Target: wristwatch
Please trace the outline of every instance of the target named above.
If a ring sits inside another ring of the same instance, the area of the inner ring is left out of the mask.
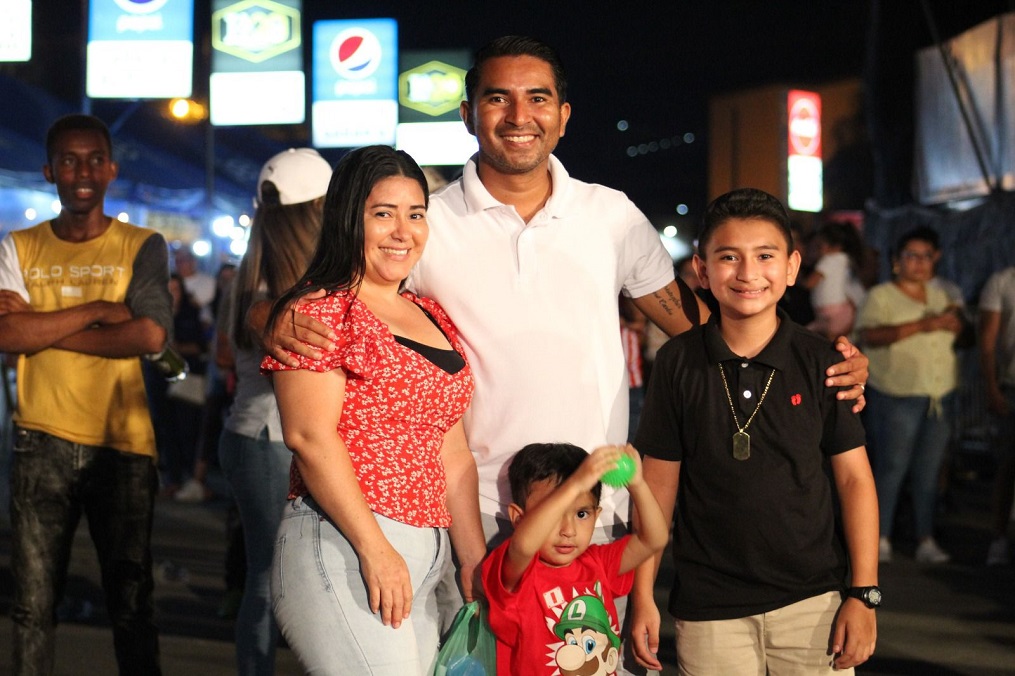
[[[881,605],[882,597],[882,592],[878,586],[864,586],[862,587],[850,587],[847,591],[847,596],[861,600],[868,608],[877,608]]]

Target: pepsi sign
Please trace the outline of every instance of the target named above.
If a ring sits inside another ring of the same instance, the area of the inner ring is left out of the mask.
[[[151,30],[161,30],[164,26],[161,14],[157,13],[167,4],[168,0],[114,0],[117,5],[126,13],[117,19],[117,31],[122,32],[133,31],[140,32]]]
[[[368,78],[375,73],[381,62],[383,54],[380,42],[375,34],[360,27],[354,27],[343,31],[334,39],[329,49],[329,54],[332,66],[338,75],[343,79],[360,81]]]
[[[373,143],[394,144],[397,121],[397,80],[398,76],[397,23],[394,19],[318,21],[313,26],[313,99],[312,118],[313,144],[319,147],[356,147]]]
[[[139,14],[149,14],[159,10],[169,1],[167,0],[115,0],[116,4],[120,6],[125,12]]]
[[[192,91],[193,49],[193,2],[189,0],[89,0],[86,88],[88,96],[98,98],[160,98],[189,97]]]

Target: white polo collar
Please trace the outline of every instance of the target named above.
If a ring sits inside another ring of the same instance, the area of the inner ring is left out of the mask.
[[[464,199],[468,212],[473,213],[506,206],[491,195],[481,181],[478,175],[478,152],[464,165],[462,180]],[[570,178],[568,173],[559,160],[552,153],[549,158],[549,168],[552,184],[552,191],[551,196],[541,211],[546,213],[547,217],[556,218],[564,215],[571,192]]]

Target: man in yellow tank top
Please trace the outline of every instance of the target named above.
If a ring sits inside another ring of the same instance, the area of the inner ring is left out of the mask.
[[[19,355],[17,370],[18,400],[12,481],[12,567],[15,581],[13,662],[15,674],[49,674],[54,666],[55,609],[63,591],[73,536],[82,513],[86,514],[102,572],[102,580],[120,674],[159,674],[158,637],[153,621],[153,583],[150,544],[154,498],[157,488],[154,441],[139,356],[163,351],[172,325],[166,242],[159,233],[115,220],[104,213],[105,191],[117,174],[109,131],[99,119],[84,115],[68,115],[54,122],[47,135],[45,178],[55,185],[63,208],[57,218],[8,235],[0,243],[0,351]]]

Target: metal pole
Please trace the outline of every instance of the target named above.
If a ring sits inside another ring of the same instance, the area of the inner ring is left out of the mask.
[[[205,228],[209,227],[214,214],[215,172],[214,126],[211,121],[209,116],[205,124],[205,200],[206,213],[205,218]]]
[[[83,29],[80,48],[81,52],[81,112],[85,114],[92,114],[92,109],[91,100],[88,96],[87,91],[87,49],[89,34],[89,0],[82,0],[81,4],[82,12],[82,23]]]

